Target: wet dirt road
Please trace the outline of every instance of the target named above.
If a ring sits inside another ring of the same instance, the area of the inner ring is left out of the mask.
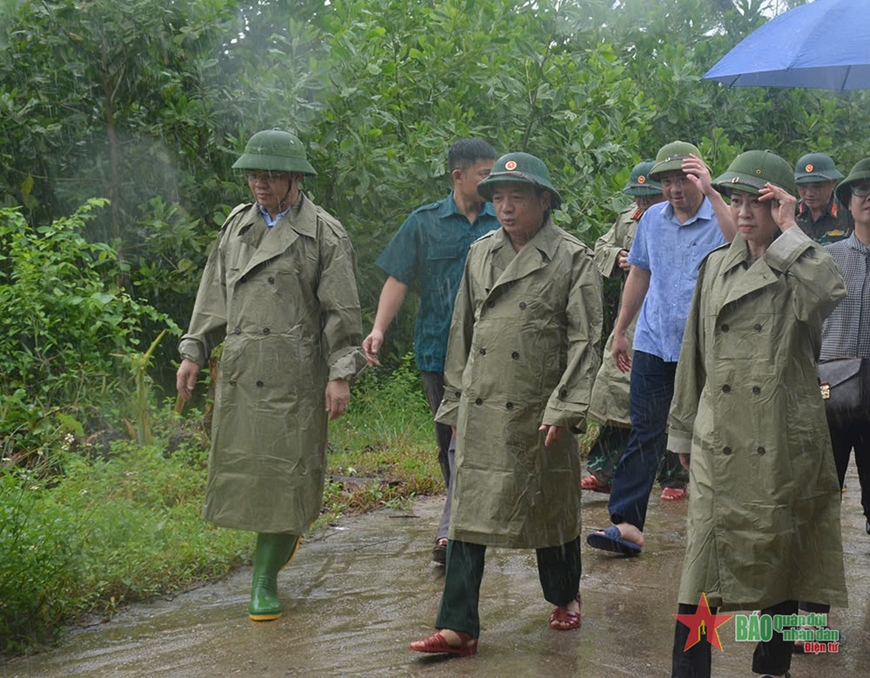
[[[0,665],[0,674],[9,678],[77,676],[439,676],[543,676],[557,678],[564,676],[668,676],[678,583],[684,547],[685,504],[662,504],[656,492],[650,502],[646,547],[640,559],[622,559],[583,549],[583,628],[557,633],[546,626],[551,607],[541,596],[533,552],[489,548],[481,595],[482,634],[477,657],[450,660],[408,652],[406,644],[431,632],[440,597],[441,581],[430,565],[431,544],[444,498],[420,499],[409,516],[386,510],[344,521],[340,526],[303,543],[296,560],[278,576],[286,614],[276,622],[252,623],[246,617],[251,569],[245,568],[223,582],[182,594],[171,600],[133,606],[105,624],[70,633],[56,650]],[[794,657],[793,678],[869,675],[870,658],[870,537],[865,534],[854,467],[848,476],[843,511],[843,534],[850,607],[834,611],[828,621],[844,638],[839,654]],[[749,676],[753,643],[735,642],[733,619],[720,628],[724,652],[713,649],[714,676]],[[584,530],[607,525],[606,496],[584,493]]]

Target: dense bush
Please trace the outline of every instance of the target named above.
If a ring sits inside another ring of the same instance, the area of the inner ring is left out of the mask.
[[[101,419],[108,410],[118,416],[130,414],[117,396],[129,386],[123,360],[139,349],[143,323],[164,324],[178,331],[173,322],[148,304],[136,300],[117,283],[122,271],[113,248],[103,243],[88,243],[80,233],[105,201],[91,200],[69,217],[57,219],[49,226],[30,227],[18,210],[0,207],[0,333],[9,340],[0,343],[0,447],[5,458],[20,461],[34,454],[41,454],[67,432],[82,434],[89,417]]]

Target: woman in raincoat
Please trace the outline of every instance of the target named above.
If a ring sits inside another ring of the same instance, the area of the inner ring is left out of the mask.
[[[580,627],[580,458],[574,432],[584,429],[591,385],[599,362],[596,352],[602,321],[600,278],[587,247],[554,225],[549,212],[561,203],[542,160],[525,153],[510,153],[497,160],[489,177],[477,186],[481,195],[492,202],[502,228],[478,239],[471,247],[453,313],[445,370],[445,395],[436,419],[456,428],[457,450],[444,591],[434,634],[409,646],[414,651],[468,655],[476,653],[480,626],[478,604],[486,547],[535,548],[544,597],[556,607],[549,618],[550,629],[565,630]]]
[[[840,530],[840,494],[815,367],[820,346],[822,321],[845,295],[844,280],[831,256],[795,226],[793,173],[787,162],[768,151],[749,151],[737,157],[713,185],[729,198],[739,232],[732,243],[713,251],[701,265],[681,351],[669,425],[669,448],[681,454],[690,474],[687,548],[682,575],[673,652],[672,676],[710,676],[712,624],[706,626],[707,639],[697,642],[689,627],[704,608],[761,610],[762,614],[795,614],[798,599],[845,606],[846,598]],[[771,640],[757,644],[751,670],[762,675],[784,676],[790,667],[792,644],[775,631]]]
[[[298,187],[303,175],[314,175],[300,140],[285,131],[269,130],[254,135],[233,167],[248,170],[248,182],[256,202],[235,207],[222,227],[204,270],[188,331],[178,345],[182,360],[177,376],[178,392],[189,399],[200,369],[218,344],[224,343],[216,396],[204,517],[219,526],[258,532],[249,615],[255,621],[277,619],[283,610],[277,595],[277,573],[294,555],[300,536],[320,514],[326,462],[327,419],[341,416],[349,402],[349,381],[361,373],[367,362],[361,347],[362,327],[355,277],[355,257],[347,235],[340,223],[306,197]]]

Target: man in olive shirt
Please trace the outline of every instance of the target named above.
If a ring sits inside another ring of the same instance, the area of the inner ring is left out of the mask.
[[[466,138],[455,142],[448,151],[448,163],[453,185],[453,191],[443,200],[420,207],[409,216],[381,254],[376,263],[389,277],[383,286],[372,331],[363,343],[370,365],[379,365],[377,355],[383,343],[386,330],[398,312],[410,287],[417,286],[419,297],[414,339],[416,364],[420,371],[427,400],[434,415],[443,397],[443,372],[451,318],[469,247],[476,239],[499,227],[492,205],[477,194],[477,184],[488,176],[498,154],[490,144],[482,140]],[[447,490],[447,500],[437,534],[433,555],[435,565],[445,564],[449,517],[452,458],[450,426],[435,423],[439,461]]]
[[[834,188],[843,175],[839,172],[830,156],[822,153],[809,153],[800,158],[795,167],[795,179],[801,199],[796,209],[796,222],[803,231],[821,245],[826,245],[849,237],[854,227],[851,214],[838,203],[834,195]]]

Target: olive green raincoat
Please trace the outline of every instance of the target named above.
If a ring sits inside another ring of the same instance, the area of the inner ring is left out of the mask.
[[[761,609],[790,599],[845,606],[846,596],[840,530],[840,492],[815,365],[821,344],[821,322],[846,294],[843,278],[832,257],[794,226],[778,238],[760,259],[750,262],[745,240],[738,233],[731,245],[714,250],[701,266],[682,345],[669,424],[669,449],[679,453],[691,453],[687,545],[678,602],[696,605],[704,592],[710,604],[725,609]]]
[[[604,425],[630,427],[629,400],[630,372],[623,373],[617,367],[611,353],[614,335],[611,333],[605,345],[601,366],[596,377],[592,391],[588,415],[590,419]],[[603,276],[624,281],[628,273],[617,266],[617,255],[622,250],[629,251],[634,240],[638,221],[644,211],[634,206],[621,212],[616,222],[610,230],[595,242],[594,260],[598,269]],[[631,348],[636,324],[636,317],[627,328],[626,337]]]
[[[178,346],[182,356],[204,366],[213,348],[224,341],[215,405],[207,491],[203,517],[220,526],[258,532],[302,534],[317,517],[321,506],[325,470],[327,431],[325,392],[327,380],[352,379],[363,371],[366,360],[361,348],[362,328],[355,276],[355,256],[346,233],[338,221],[303,196],[298,212],[293,208],[270,230],[256,205],[238,206],[224,224],[208,260],[199,289],[189,329]]]
[[[436,420],[457,427],[456,469],[453,484],[450,538],[473,543],[520,548],[540,548],[565,544],[580,535],[580,459],[575,436],[568,429],[549,448],[544,446],[545,433],[537,431],[543,423],[583,430],[592,382],[599,363],[595,348],[600,335],[602,319],[600,278],[587,247],[549,221],[518,254],[503,229],[487,234],[471,245],[452,320],[445,370],[445,395]]]

